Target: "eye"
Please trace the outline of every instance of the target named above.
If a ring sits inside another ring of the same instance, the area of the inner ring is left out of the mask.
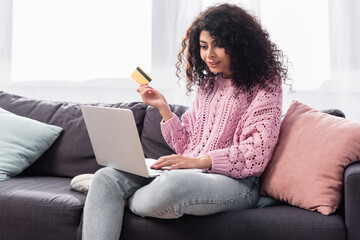
[[[200,45],[200,48],[204,50],[205,50],[209,47],[206,45]]]

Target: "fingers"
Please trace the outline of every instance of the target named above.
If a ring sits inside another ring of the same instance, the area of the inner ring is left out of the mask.
[[[146,84],[142,84],[137,88],[137,92],[141,95],[142,101],[146,104],[150,104],[149,100],[155,96],[154,93],[155,93],[154,89]]]
[[[151,93],[151,89],[152,90],[154,89],[147,84],[142,84],[137,88],[137,92],[141,93],[139,94]]]
[[[153,168],[157,169],[173,165],[175,163],[177,155],[173,154],[172,155],[160,157],[156,162],[155,164],[150,167]]]
[[[180,155],[178,155],[172,154],[174,155],[164,156],[159,158],[157,162],[153,165],[150,167],[156,169],[166,168],[170,170],[176,169],[191,168],[193,167],[191,159]]]

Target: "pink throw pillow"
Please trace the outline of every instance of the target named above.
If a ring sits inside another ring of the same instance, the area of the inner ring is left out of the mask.
[[[343,179],[344,169],[350,164],[360,159],[360,122],[356,122],[317,111],[297,101],[293,101],[292,105],[290,106],[281,125],[279,138],[272,157],[261,178],[261,193],[296,206],[313,211],[317,211],[325,215],[333,214],[338,207],[340,202],[343,188]]]

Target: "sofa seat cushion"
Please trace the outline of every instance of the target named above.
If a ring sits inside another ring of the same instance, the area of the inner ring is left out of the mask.
[[[71,178],[49,177],[16,177],[0,182],[0,210],[1,214],[0,223],[0,239],[6,236],[6,239],[24,239],[28,240],[55,239],[63,240],[68,239],[76,239],[77,233],[81,218],[86,195],[71,190],[70,185]]]
[[[184,216],[178,219],[169,220],[167,219],[145,218],[140,218],[129,211],[126,211],[120,240],[134,240],[138,239],[157,240],[167,240],[170,235],[172,240],[180,240],[205,239],[209,240],[228,239],[277,240],[283,239],[300,240],[307,240],[311,239],[324,240],[346,240],[344,221],[341,215],[336,213],[330,216],[324,216],[318,213],[286,205],[262,208],[260,209],[251,209],[227,212],[206,216]]]

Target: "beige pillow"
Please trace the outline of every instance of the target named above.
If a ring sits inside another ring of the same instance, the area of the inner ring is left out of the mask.
[[[70,186],[72,190],[84,193],[85,194],[87,194],[89,190],[90,184],[91,186],[91,181],[93,177],[94,174],[82,174],[75,176],[71,181]]]
[[[261,178],[261,193],[296,206],[313,211],[317,211],[325,215],[328,215],[335,212],[339,205],[341,198],[343,186],[343,177],[344,169],[350,164],[360,159],[360,122],[356,122],[341,118],[317,111],[297,101],[293,101],[292,105],[290,106],[281,125],[279,139],[274,151],[272,158],[264,172]]]

